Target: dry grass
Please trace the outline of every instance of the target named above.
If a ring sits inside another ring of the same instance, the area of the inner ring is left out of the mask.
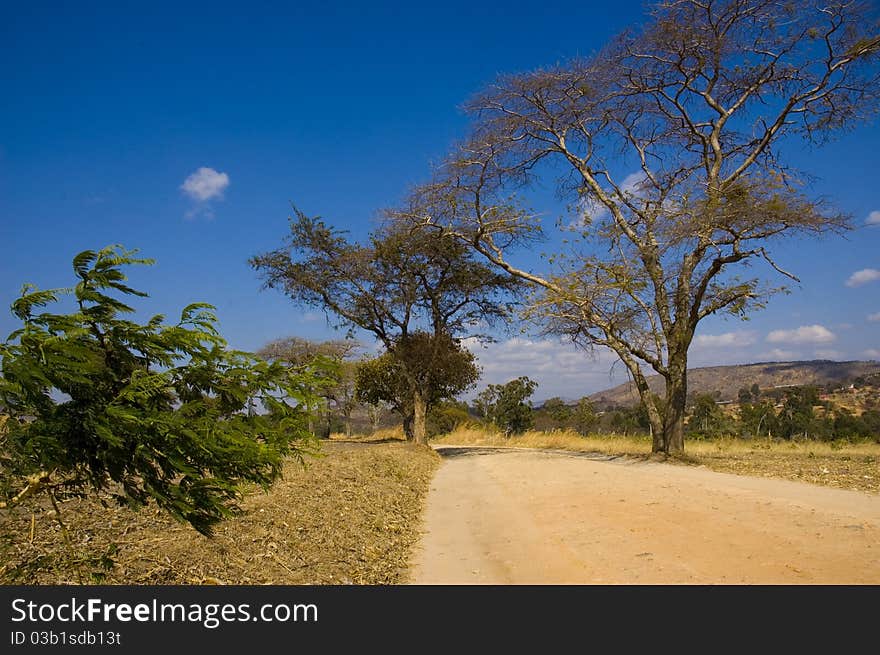
[[[402,426],[379,429],[372,433],[367,435],[362,435],[354,434],[349,437],[342,433],[334,433],[330,435],[331,442],[346,442],[369,443],[389,442],[398,441],[405,442],[406,438],[404,434]]]
[[[799,442],[737,439],[726,438],[711,440],[690,440],[686,442],[686,456],[678,461],[683,464],[702,465],[713,470],[738,474],[789,479],[827,486],[880,494],[880,444],[870,442],[850,443]],[[478,426],[463,426],[448,434],[434,440],[434,444],[540,448],[640,457],[650,457],[651,440],[644,436],[593,435],[583,436],[570,430],[545,432],[530,431],[508,439],[501,433]]]
[[[418,536],[418,523],[423,500],[439,458],[431,450],[405,443],[324,443],[325,456],[312,461],[306,471],[292,461],[285,470],[285,477],[264,494],[259,490],[248,493],[242,505],[243,513],[218,525],[214,538],[207,539],[152,507],[137,512],[80,500],[64,503],[62,510],[73,541],[73,550],[65,548],[59,527],[45,503],[35,501],[0,515],[0,584],[63,584],[94,581],[95,561],[74,565],[76,559],[94,560],[116,543],[120,548],[102,583],[117,584],[394,584],[404,580],[410,549]]]
[[[602,436],[584,436],[570,430],[556,430],[548,432],[533,431],[507,438],[503,433],[478,426],[462,426],[450,433],[431,441],[436,444],[459,445],[469,445],[555,449],[579,452],[593,452],[614,455],[649,455],[651,451],[651,441],[648,437]]]

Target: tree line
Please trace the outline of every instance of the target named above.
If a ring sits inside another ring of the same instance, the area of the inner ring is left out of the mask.
[[[869,393],[859,410],[849,408],[829,398],[822,387],[809,385],[762,390],[756,385],[739,390],[738,403],[719,403],[714,393],[699,393],[688,398],[685,429],[689,437],[697,439],[725,437],[831,441],[872,439],[880,442],[880,404],[878,387],[866,386]],[[557,397],[548,399],[535,408],[527,398],[536,386],[524,377],[501,385],[491,385],[471,403],[453,403],[457,424],[476,423],[496,429],[510,436],[532,429],[541,431],[568,430],[586,435],[620,434],[625,435],[650,435],[652,427],[646,408],[640,402],[628,407],[596,403],[587,396],[571,403]]]
[[[880,441],[880,411],[875,400],[868,400],[860,414],[823,397],[823,388],[809,385],[763,391],[754,385],[739,391],[737,412],[724,412],[711,394],[700,394],[694,399],[688,427],[691,434],[700,437],[735,436],[786,439],[807,439],[827,441],[870,438]]]

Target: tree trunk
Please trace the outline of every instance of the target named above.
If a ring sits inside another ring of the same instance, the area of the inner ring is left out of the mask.
[[[414,417],[412,412],[407,412],[403,417],[403,429],[405,436],[408,441],[412,441],[414,438],[414,430],[413,426],[414,422]]]
[[[427,406],[423,394],[419,391],[415,391],[413,397],[413,442],[421,444],[427,444],[426,420]]]
[[[652,453],[665,452],[664,433],[665,429],[660,409],[638,364],[635,360],[622,354],[618,352],[631,374],[641,401],[648,415],[652,439]],[[625,436],[628,436],[628,427],[625,431]]]
[[[352,429],[351,414],[347,412],[344,416],[345,432],[347,438],[351,438],[352,434]]]
[[[324,413],[321,438],[325,439],[329,439],[331,434],[332,426],[332,415],[330,411],[329,407],[327,407]]]
[[[652,440],[652,453],[665,452],[665,447],[664,433],[665,427],[662,420],[661,414],[654,404],[653,399],[649,398],[648,400],[643,400],[646,404],[646,407],[654,406],[654,411],[648,411],[649,422]],[[652,403],[649,405],[646,403]]]
[[[669,367],[669,376],[666,381],[666,403],[665,414],[663,418],[662,452],[672,455],[681,455],[684,451],[684,423],[687,394],[687,376],[686,363]]]

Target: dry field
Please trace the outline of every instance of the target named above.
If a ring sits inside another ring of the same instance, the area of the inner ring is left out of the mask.
[[[744,475],[786,479],[851,490],[880,493],[880,444],[866,442],[842,445],[817,442],[796,442],[731,439],[689,440],[685,443],[686,456],[678,461],[685,465],[703,466],[712,470]],[[538,432],[532,431],[508,439],[502,434],[479,427],[462,427],[432,442],[447,445],[472,445],[552,449],[644,458],[650,457],[651,442],[647,437],[599,436],[584,436],[571,431]]]
[[[62,514],[71,536],[71,548],[66,547],[51,508],[40,501],[0,514],[0,584],[75,584],[79,582],[113,584],[395,584],[405,578],[410,549],[416,538],[422,502],[439,459],[433,451],[402,442],[348,443],[324,442],[324,457],[311,460],[306,470],[291,461],[283,478],[267,494],[257,489],[246,494],[241,514],[217,525],[215,537],[208,539],[151,507],[138,511],[102,506],[99,502],[78,500],[62,503]],[[112,543],[119,545],[109,569],[101,570],[100,555],[112,553]],[[93,577],[93,572],[103,573],[105,577]]]

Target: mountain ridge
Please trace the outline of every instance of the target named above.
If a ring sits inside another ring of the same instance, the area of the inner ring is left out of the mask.
[[[880,362],[873,360],[834,361],[830,360],[798,360],[783,362],[760,362],[733,365],[701,367],[688,369],[688,396],[707,393],[714,395],[718,401],[736,401],[739,389],[757,384],[762,389],[789,386],[814,385],[821,386],[841,386],[866,375],[880,375]],[[589,398],[599,407],[622,406],[632,406],[639,402],[638,394],[632,380],[614,387],[590,394]],[[646,379],[653,393],[663,393],[663,381],[660,375],[652,375]]]

